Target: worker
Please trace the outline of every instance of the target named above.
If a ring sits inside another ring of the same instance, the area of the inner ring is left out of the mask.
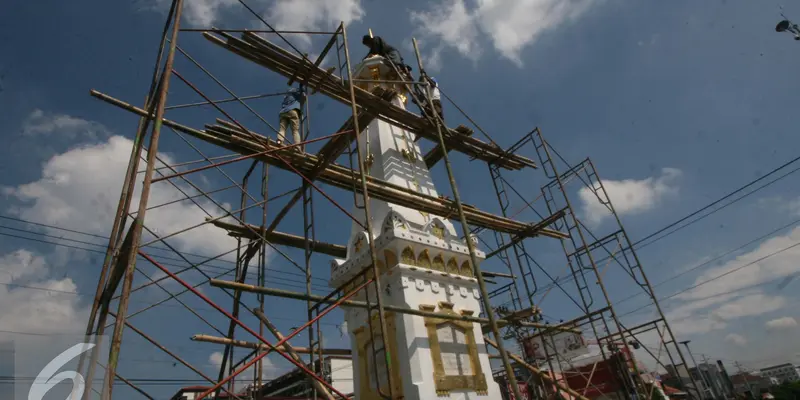
[[[361,42],[370,49],[364,59],[374,55],[382,56],[388,60],[398,68],[405,76],[409,80],[413,80],[411,73],[411,67],[405,64],[400,52],[394,47],[386,43],[381,37],[377,36],[364,35]]]
[[[421,109],[424,115],[434,115],[431,111],[431,104],[434,111],[443,122],[443,111],[440,99],[441,96],[437,81],[435,78],[423,73],[420,77],[420,82],[426,82],[430,87],[429,89],[431,94],[430,103],[427,99],[427,93],[422,85],[417,85],[418,90],[415,91],[416,95],[423,104],[417,104]],[[412,97],[412,102],[415,102]]]
[[[277,137],[277,142],[280,146],[286,141],[285,134],[287,124],[291,124],[292,135],[295,144],[302,142],[299,127],[302,114],[302,105],[304,104],[306,95],[303,85],[301,83],[298,88],[290,88],[283,100],[280,111],[279,118],[279,129]],[[300,150],[298,146],[294,149]]]

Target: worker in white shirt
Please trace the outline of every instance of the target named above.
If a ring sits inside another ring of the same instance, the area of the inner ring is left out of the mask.
[[[421,74],[420,82],[428,82],[431,98],[429,103],[427,100],[427,93],[422,85],[418,85],[419,90],[415,91],[419,100],[424,104],[417,104],[421,109],[424,115],[433,115],[431,112],[431,104],[433,109],[442,121],[444,121],[442,107],[440,99],[441,96],[437,81],[436,79],[425,74]],[[412,97],[412,101],[415,102]]]

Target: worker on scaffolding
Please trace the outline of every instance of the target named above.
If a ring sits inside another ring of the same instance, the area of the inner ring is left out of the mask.
[[[429,76],[422,70],[419,81],[422,83],[426,83],[430,86],[429,93],[425,90],[424,85],[415,85],[415,94],[417,99],[422,102],[422,104],[418,104],[413,96],[412,101],[420,108],[424,116],[429,116],[433,117],[435,113],[443,123],[443,111],[440,99],[441,96],[437,80],[433,77]],[[427,93],[431,94],[430,101],[428,101]]]
[[[394,47],[386,43],[382,38],[378,36],[364,35],[361,43],[370,48],[368,53],[364,58],[365,59],[375,55],[382,56],[392,64],[404,75],[403,79],[413,81],[413,78],[411,74],[411,67],[405,64],[400,52]]]
[[[279,130],[277,136],[277,142],[280,146],[286,141],[285,132],[288,124],[291,125],[293,139],[295,144],[302,142],[300,134],[300,123],[302,115],[302,107],[306,99],[306,95],[304,87],[301,83],[298,88],[290,88],[283,100],[279,115]],[[294,147],[295,150],[300,150],[300,147]]]

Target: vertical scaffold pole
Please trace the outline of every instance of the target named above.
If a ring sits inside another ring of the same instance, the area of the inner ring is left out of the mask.
[[[501,356],[507,378],[507,382],[511,387],[515,399],[522,399],[517,382],[516,378],[503,342],[503,338],[499,331],[494,313],[492,310],[485,282],[479,267],[479,262],[475,251],[475,247],[469,234],[470,230],[464,212],[463,207],[457,187],[442,132],[441,122],[437,116],[434,120],[436,123],[437,133],[442,154],[458,215],[464,233],[466,238],[466,244],[470,254],[470,258],[480,289],[482,302],[488,319],[491,330],[497,344],[497,348]],[[420,71],[422,74],[423,67],[416,39],[412,40]],[[431,98],[430,86],[425,86],[427,100]]]
[[[596,262],[592,253],[587,246],[588,244],[580,224],[575,216],[574,211],[563,180],[557,169],[555,162],[551,162],[551,167],[560,191],[563,193],[566,205],[569,209],[569,214],[576,222],[575,226],[579,236],[580,242],[586,249],[586,254],[597,281],[605,300],[614,325],[621,338],[622,346],[627,354],[632,357],[633,353],[625,339],[625,331],[622,327],[602,278],[602,274],[598,270]],[[633,393],[626,393],[624,398],[630,398],[640,389],[641,375],[635,361],[632,365],[634,377],[626,376],[624,382],[632,382],[633,386]],[[552,160],[550,153],[549,143],[545,141],[541,132],[537,127],[537,134],[543,146],[542,147],[548,159]],[[631,334],[631,339],[636,339]]]
[[[129,301],[135,266],[145,216],[147,207],[151,183],[155,168],[155,159],[157,155],[159,139],[173,65],[179,30],[183,0],[175,0],[175,12],[169,49],[158,95],[155,100],[157,105],[154,124],[147,153],[147,162],[139,204],[137,216],[129,229],[131,229],[132,247],[128,257],[121,294],[119,301],[115,326],[111,341],[111,345],[102,394],[102,400],[111,400],[113,387],[125,323],[126,314]]]
[[[344,21],[341,26],[350,99],[354,130],[353,134],[356,145],[359,164],[360,180],[364,205],[365,227],[367,231],[369,250],[372,264],[371,266],[374,278],[374,283],[376,290],[376,299],[381,336],[384,350],[387,375],[388,397],[394,399],[392,394],[394,387],[391,370],[391,355],[387,337],[388,331],[384,314],[380,274],[378,268],[374,240],[372,232],[372,225],[366,174],[362,149],[358,136],[360,129],[358,119],[358,113],[355,96],[355,88],[353,80],[348,41]],[[368,309],[367,320],[371,326],[371,316]],[[369,290],[368,285],[364,290]]]
[[[105,288],[107,276],[110,269],[115,252],[121,246],[123,237],[121,233],[124,228],[134,190],[136,173],[141,156],[141,152],[150,120],[143,116],[139,122],[131,151],[128,167],[123,183],[115,217],[109,237],[109,241],[98,281],[95,296],[90,313],[85,334],[85,342],[89,341],[90,336],[95,332],[95,322],[101,307],[101,297]],[[164,53],[166,39],[175,11],[175,1],[173,1],[167,14],[152,75],[151,84],[145,99],[143,109],[152,114],[156,103],[150,103],[161,84],[159,69]],[[87,373],[87,382],[93,382],[94,372],[96,366],[99,349],[95,347],[91,354],[91,363]],[[101,338],[105,329],[106,312],[97,323],[97,336]],[[82,351],[76,371],[82,372],[87,353]],[[90,390],[86,390],[83,399],[88,400]]]

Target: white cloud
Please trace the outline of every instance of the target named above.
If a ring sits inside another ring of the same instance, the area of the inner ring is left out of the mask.
[[[787,234],[773,237],[763,242],[753,250],[738,256],[697,276],[692,286],[697,286],[672,298],[678,302],[666,315],[676,332],[683,334],[697,334],[725,328],[730,322],[740,318],[757,316],[781,310],[790,306],[790,299],[779,291],[782,287],[779,283],[800,272],[800,266],[796,261],[800,256],[800,247],[789,248],[800,242],[800,228],[795,228]],[[790,326],[795,320],[789,316],[767,322],[767,327],[774,325],[774,329]],[[776,281],[775,287],[770,286]]]
[[[217,367],[221,366],[223,359],[223,353],[221,352],[213,352],[209,357],[209,363]]]
[[[442,4],[430,6],[427,10],[410,12],[410,18],[416,29],[424,38],[434,38],[441,43],[433,48],[433,53],[437,53],[447,47],[453,47],[461,54],[473,60],[480,56],[481,49],[478,39],[482,33],[488,35],[494,48],[503,56],[521,67],[522,63],[520,55],[522,49],[532,44],[549,30],[575,20],[587,11],[596,0],[477,0],[475,5],[470,7],[465,0],[448,0]]]
[[[733,344],[737,346],[743,346],[747,344],[748,343],[747,339],[743,336],[738,334],[732,333],[730,333],[725,337],[725,341]]]
[[[0,282],[0,305],[0,330],[26,333],[49,334],[74,334],[85,330],[85,322],[88,316],[88,309],[79,303],[79,297],[75,295],[77,287],[71,278],[51,279],[54,271],[53,267],[47,264],[43,256],[24,249],[20,249],[0,257],[0,273]],[[0,339],[6,336],[0,333]],[[31,286],[40,289],[30,289]]]
[[[342,21],[346,25],[362,19],[365,13],[361,5],[361,0],[277,0],[268,10],[265,19],[277,30],[288,30],[311,31],[317,30],[334,29]],[[292,34],[287,37],[291,42],[295,38],[301,41],[304,47],[311,43],[311,38],[307,35]]]
[[[112,136],[107,141],[97,144],[76,148],[50,158],[43,166],[42,176],[39,180],[14,187],[4,188],[4,192],[23,204],[8,210],[27,220],[98,234],[107,234],[112,224],[133,141],[120,136]],[[184,201],[148,211],[145,218],[145,225],[161,236],[201,223],[208,216],[190,201]],[[176,236],[170,240],[180,245],[181,250],[208,255],[216,255],[235,248],[237,242],[223,231],[208,224]],[[152,185],[148,206],[152,206],[183,198],[182,194],[167,182],[159,182]],[[200,198],[196,201],[214,216],[221,215],[221,210],[209,201]],[[137,185],[130,210],[136,212],[141,187]],[[192,196],[198,192],[183,183],[181,189]],[[170,164],[175,162],[168,155],[160,155],[161,159]],[[230,209],[229,204],[222,204],[226,209]]]
[[[63,114],[46,113],[40,109],[36,109],[29,115],[23,123],[22,134],[26,136],[49,136],[54,134],[63,139],[74,140],[80,137],[83,139],[95,139],[107,137],[108,131],[104,126],[98,123]]]
[[[289,371],[285,368],[282,368],[269,358],[273,353],[271,354],[262,358],[263,362],[262,367],[262,379],[267,380],[274,379]],[[236,379],[235,390],[241,390],[248,385],[253,383],[256,372],[256,364],[253,364],[250,368],[242,372]],[[210,354],[209,359],[209,363],[213,370],[216,369],[216,373],[222,364],[223,356],[222,352],[217,351]],[[288,365],[288,362],[280,364],[284,364]]]
[[[643,213],[656,207],[668,196],[673,196],[678,194],[677,181],[682,174],[680,170],[672,168],[664,168],[659,176],[651,177],[640,180],[629,179],[621,180],[603,180],[603,184],[614,208],[619,215],[631,215]],[[581,202],[585,222],[590,225],[595,226],[611,215],[607,207],[600,202],[592,190],[583,186],[578,193]]]
[[[234,6],[241,4],[236,0],[191,0],[183,2],[182,19],[181,24],[195,27],[208,28],[221,20],[222,13],[230,9]],[[172,4],[172,0],[150,0],[152,1],[147,9],[156,10],[167,12]]]
[[[790,329],[798,326],[797,321],[792,317],[783,317],[771,320],[766,323],[766,327],[771,330],[777,330]]]

